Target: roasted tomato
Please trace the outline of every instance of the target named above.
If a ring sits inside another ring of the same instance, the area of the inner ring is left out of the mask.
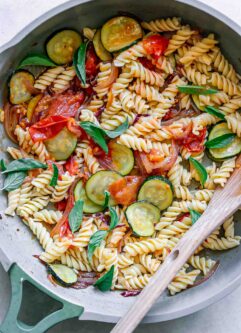
[[[63,95],[59,95],[55,98],[53,99],[48,110],[48,114],[51,116],[56,115],[60,115],[66,117],[74,117],[84,100],[84,94],[85,93],[81,92],[74,95],[70,93]]]
[[[190,152],[194,153],[198,153],[202,152],[204,148],[204,144],[207,131],[207,129],[205,128],[199,132],[199,135],[196,135],[191,132],[187,137],[182,140],[181,140],[180,144],[184,147]]]
[[[155,35],[151,35],[143,40],[143,46],[147,53],[151,55],[155,58],[159,58],[162,54],[163,55],[168,46],[169,42],[170,41],[166,38],[158,34],[153,34]]]

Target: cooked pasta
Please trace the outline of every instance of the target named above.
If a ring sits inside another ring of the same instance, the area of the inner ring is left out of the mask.
[[[241,77],[232,64],[222,53],[217,36],[203,34],[201,29],[190,26],[176,17],[163,18],[140,22],[127,16],[121,21],[118,16],[111,19],[118,23],[112,31],[107,23],[104,30],[99,27],[80,27],[81,33],[71,30],[61,32],[69,41],[76,40],[71,47],[62,46],[60,34],[56,45],[55,38],[50,38],[56,52],[48,51],[49,59],[62,66],[37,67],[39,75],[35,77],[24,68],[12,73],[9,87],[10,93],[6,103],[0,111],[0,120],[3,124],[9,137],[17,144],[13,147],[7,147],[8,157],[15,161],[1,161],[1,169],[14,167],[12,173],[5,173],[3,188],[7,193],[8,204],[4,214],[11,216],[17,214],[39,242],[43,249],[39,257],[48,266],[58,264],[60,269],[71,270],[76,277],[86,272],[87,285],[96,279],[101,279],[95,286],[100,289],[104,278],[106,289],[137,291],[144,288],[185,234],[192,228],[195,211],[201,214],[206,210],[217,188],[225,185],[235,168],[240,167],[238,156],[241,150]],[[230,250],[240,244],[241,237],[236,234],[236,220],[232,215],[200,245],[168,286],[169,294],[174,295],[192,286],[199,277],[208,276],[217,266],[218,258],[214,260],[209,257],[211,250],[217,251]],[[86,48],[86,54],[76,51],[84,41]],[[129,33],[118,35],[118,28]],[[105,28],[111,36],[105,39]],[[18,180],[8,184],[12,176]],[[9,124],[8,115],[14,120]],[[11,223],[9,216],[5,223]]]

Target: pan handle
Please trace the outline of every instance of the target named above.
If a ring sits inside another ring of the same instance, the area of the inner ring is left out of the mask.
[[[80,316],[83,312],[84,308],[75,304],[69,302],[60,298],[40,285],[24,272],[20,267],[15,264],[13,264],[9,271],[11,283],[12,295],[10,305],[6,316],[3,322],[0,326],[0,332],[3,333],[43,333],[56,324],[64,320]],[[51,297],[63,304],[62,308],[50,314],[39,322],[34,326],[27,325],[18,319],[18,314],[21,304],[22,300],[23,282],[28,281],[41,291],[47,294]]]

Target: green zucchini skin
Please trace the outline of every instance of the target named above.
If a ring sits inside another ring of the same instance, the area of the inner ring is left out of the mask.
[[[238,136],[234,138],[234,139],[230,144],[223,148],[211,148],[207,149],[207,153],[210,159],[211,159],[217,162],[220,162],[237,155],[241,152],[241,140]],[[210,131],[209,135],[208,140],[211,140],[217,137],[228,133],[232,133],[232,132],[228,127],[226,123],[227,122],[219,122],[219,123],[213,126]]]
[[[82,39],[80,35],[76,30],[68,28],[64,29],[61,29],[56,31],[48,37],[48,38],[45,43],[45,45],[46,51],[50,59],[56,63],[58,65],[62,65],[70,63],[72,61],[74,53],[79,47],[82,42]]]
[[[85,188],[87,196],[90,200],[98,205],[102,205],[103,206],[105,202],[105,191],[108,191],[109,185],[115,181],[123,177],[120,174],[114,171],[106,170],[102,170],[97,172],[89,178],[86,184],[86,188]],[[113,198],[110,198],[109,205],[111,206],[116,205],[116,204]]]
[[[77,184],[74,190],[74,193],[75,201],[82,200],[84,203],[83,208],[83,212],[88,214],[91,213],[95,213],[103,211],[103,206],[98,205],[93,202],[87,197],[85,189],[84,189],[82,180],[80,180]]]
[[[98,29],[95,34],[93,39],[93,43],[95,51],[98,57],[103,61],[110,61],[112,58],[111,52],[110,54],[104,47],[101,40],[101,31],[102,30]]]
[[[51,274],[58,283],[65,287],[68,287],[72,285],[77,282],[77,275],[74,271],[74,270],[64,265],[60,264],[49,264],[47,268],[49,274]]]
[[[20,104],[25,102],[29,100],[32,96],[32,95],[29,91],[27,86],[26,85],[26,81],[28,81],[29,85],[33,87],[35,79],[33,75],[33,74],[26,70],[18,70],[13,73],[9,81],[9,99],[12,104]]]
[[[138,201],[128,206],[128,207],[125,212],[126,219],[132,230],[135,235],[141,237],[149,237],[153,235],[155,231],[154,226],[154,224],[158,222],[160,218],[160,211],[157,207],[150,203],[146,201]]]
[[[138,200],[145,200],[151,203],[156,206],[161,210],[163,210],[170,206],[173,200],[173,186],[171,182],[166,178],[162,176],[149,176],[151,177],[147,177],[143,183],[140,188],[137,196]]]

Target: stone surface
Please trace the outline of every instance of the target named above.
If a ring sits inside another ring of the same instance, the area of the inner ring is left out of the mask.
[[[202,333],[236,333],[241,332],[241,319],[240,315],[241,309],[241,286],[238,289],[218,303],[189,316],[163,323],[142,325],[135,331],[138,333],[143,333],[147,331],[154,333],[185,333],[189,332]],[[66,0],[17,0],[0,0],[0,47],[9,40],[26,25],[33,21],[40,15],[59,4],[66,2]],[[39,319],[40,314],[43,314],[46,303],[44,295],[35,290],[26,286],[24,294],[24,303],[20,313],[21,318],[31,323]],[[56,326],[48,331],[50,333],[56,333],[60,332],[69,333],[75,332],[88,333],[96,332],[100,333],[109,332],[113,325],[109,324],[88,321],[84,322],[80,322],[76,319],[69,320]],[[228,0],[201,0],[206,3],[221,11],[238,23],[241,23],[241,11],[240,0],[234,0],[231,2]],[[8,305],[10,290],[9,279],[0,264],[0,322],[3,317]],[[54,309],[56,304],[48,304],[48,309]]]

